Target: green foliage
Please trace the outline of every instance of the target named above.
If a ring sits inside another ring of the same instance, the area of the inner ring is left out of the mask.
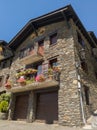
[[[1,101],[0,106],[0,111],[5,113],[6,112],[8,111],[8,102],[6,101]]]
[[[53,75],[53,70],[54,69],[50,68],[48,70],[48,75]]]
[[[9,94],[3,93],[5,94],[1,94],[0,97],[0,103],[1,101],[5,101],[9,102],[10,100],[10,94]]]
[[[5,94],[1,94],[0,97],[0,112],[4,112],[4,113],[8,111],[8,109],[10,98],[10,94],[3,93]]]
[[[31,84],[31,83],[35,82],[35,78],[31,78],[33,79],[27,79],[26,82],[27,84]]]

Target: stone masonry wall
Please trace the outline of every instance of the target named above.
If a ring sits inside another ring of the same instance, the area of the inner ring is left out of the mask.
[[[79,54],[79,52],[81,48],[80,44],[78,42],[77,31],[79,32],[81,36],[84,41],[85,45],[86,63],[87,63],[88,73],[85,73],[82,69],[80,65],[79,70],[79,72],[81,79],[82,90],[83,98],[84,110],[85,118],[87,119],[89,118],[91,114],[93,114],[94,111],[97,110],[97,86],[96,88],[97,84],[97,80],[95,74],[95,65],[97,65],[97,64],[94,58],[93,57],[92,52],[92,48],[87,40],[78,27],[76,26],[75,25],[71,19],[73,34],[75,45],[75,57],[76,63],[80,63]],[[83,90],[84,88],[82,87],[86,86],[89,87],[89,96],[90,104],[88,105],[86,105],[85,94]]]
[[[75,125],[77,126],[82,124],[82,119],[81,114],[79,97],[78,88],[78,84],[76,72],[75,63],[74,44],[74,40],[72,34],[72,29],[66,26],[65,20],[64,22],[61,22],[54,24],[49,25],[45,27],[45,32],[41,35],[32,39],[32,34],[24,41],[16,51],[13,63],[11,69],[11,75],[12,80],[16,80],[14,79],[16,72],[16,70],[20,69],[20,68],[25,66],[24,64],[20,64],[19,53],[20,49],[29,44],[35,44],[37,47],[37,41],[41,39],[41,38],[45,38],[44,41],[45,54],[44,57],[44,63],[47,63],[49,59],[53,57],[57,57],[58,63],[62,69],[60,77],[59,91],[58,96],[58,120],[59,124],[64,125],[72,126]],[[55,32],[56,32],[57,32],[58,36],[57,34],[58,39],[56,44],[54,45],[50,45],[49,35]],[[29,110],[32,114],[33,115],[36,113],[33,113],[33,109],[31,112],[31,106],[32,102],[30,102],[31,100],[31,98],[29,100]],[[30,114],[29,116],[28,114],[28,118],[31,118]],[[33,96],[30,95],[30,97],[33,97]],[[14,100],[13,101],[14,103]]]

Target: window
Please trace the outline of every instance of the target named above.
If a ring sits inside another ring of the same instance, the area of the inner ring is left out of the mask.
[[[34,45],[30,45],[28,48],[28,55],[31,54],[35,53],[34,52]]]
[[[83,70],[84,71],[87,73],[88,72],[88,68],[86,62],[85,61],[81,61],[81,67]]]
[[[50,45],[56,44],[57,42],[57,33],[56,33],[50,36]]]
[[[0,62],[0,68],[1,70],[3,66],[3,62]]]
[[[26,69],[30,68],[37,69],[37,75],[39,75],[43,73],[42,69],[43,67],[42,68],[42,63],[40,62],[41,63],[34,64],[30,64],[26,66]],[[36,74],[35,73],[35,75],[36,75]]]
[[[55,66],[58,66],[57,59],[58,58],[56,58],[51,60],[50,59],[49,64],[51,68]]]
[[[38,65],[37,69],[38,71],[37,70],[37,75],[43,74],[42,73],[42,65]]]
[[[5,61],[3,61],[2,66],[2,68],[6,68],[8,64],[7,65],[7,60]]]
[[[43,39],[39,41],[38,42],[38,46],[41,47],[39,46],[44,46],[44,39]]]
[[[89,99],[89,88],[86,86],[84,86],[84,90],[85,96],[86,105],[89,105],[90,104]]]
[[[9,61],[9,66],[10,68],[13,60],[12,57]]]
[[[30,53],[31,55],[34,49],[34,45],[32,45],[26,48],[24,48],[21,50],[20,51],[19,57],[22,58],[28,56]]]
[[[78,36],[78,41],[83,48],[85,47],[85,44],[79,33],[77,34]]]
[[[7,82],[9,78],[9,74],[7,74],[6,78],[6,82]]]
[[[44,53],[44,40],[40,40],[38,43],[38,54],[42,55],[43,57]]]
[[[97,72],[95,72],[95,77],[97,80]]]
[[[20,50],[20,52],[19,57],[22,58],[24,57],[24,49]]]
[[[3,77],[4,76],[0,76],[0,87],[2,87]]]

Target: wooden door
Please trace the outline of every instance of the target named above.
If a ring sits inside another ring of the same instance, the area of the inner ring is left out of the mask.
[[[37,105],[36,118],[37,120],[44,121],[46,123],[53,123],[58,120],[58,91],[53,91],[55,92],[48,92],[38,93],[37,96]]]
[[[28,94],[23,94],[25,95],[20,95],[16,97],[15,107],[14,114],[14,120],[25,120],[27,117],[28,101],[28,96],[29,98]]]

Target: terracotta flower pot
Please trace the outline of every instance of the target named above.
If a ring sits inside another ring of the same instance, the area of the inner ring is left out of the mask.
[[[21,87],[22,86],[25,86],[26,84],[26,82],[20,82]]]

